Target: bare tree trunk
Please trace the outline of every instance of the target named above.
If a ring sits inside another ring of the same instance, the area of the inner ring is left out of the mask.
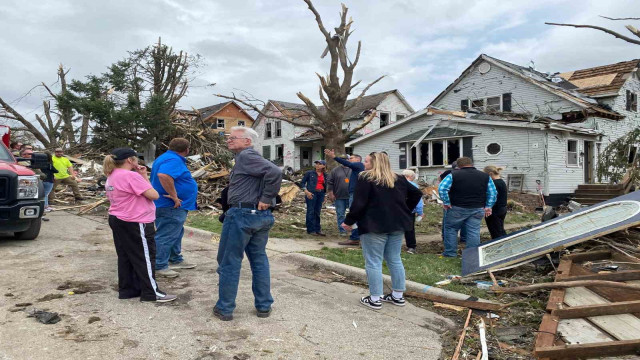
[[[45,147],[49,147],[50,143],[49,141],[40,130],[35,127],[31,122],[27,120],[7,103],[0,97],[0,105],[9,115],[5,115],[1,117],[17,121],[24,125],[27,130],[28,131],[33,134],[36,139],[42,143]]]
[[[83,145],[87,144],[88,138],[88,134],[90,118],[89,115],[85,114],[83,115],[82,116],[82,122],[80,136],[79,142],[82,146]]]
[[[66,78],[65,78],[68,71],[66,73],[61,63],[58,69],[58,76],[60,81],[61,87],[61,91],[58,97],[54,96],[57,101],[59,111],[60,109],[61,116],[63,123],[63,137],[71,146],[76,145],[75,134],[72,121],[73,115],[73,111],[71,107],[64,101],[59,101],[59,96],[63,97],[68,94]]]

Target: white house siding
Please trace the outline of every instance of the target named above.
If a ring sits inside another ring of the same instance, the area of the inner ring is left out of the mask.
[[[265,139],[265,134],[266,122],[271,122],[272,124],[275,120],[266,120],[261,115],[256,121],[254,128],[258,133],[259,137],[258,145],[255,150],[259,151],[264,157],[263,150],[263,146],[270,146],[270,156],[269,160],[275,160],[276,155],[275,145],[284,145],[284,167],[288,166],[295,169],[294,165],[296,161],[295,156],[295,150],[294,143],[292,140],[296,135],[296,130],[294,125],[282,121],[282,136],[278,137],[273,136],[269,139]],[[272,125],[272,135],[275,135],[275,125]],[[299,164],[299,158],[298,160],[298,166]]]
[[[466,99],[471,100],[501,95],[505,93],[511,93],[512,98],[511,103],[512,112],[519,113],[525,113],[540,116],[554,115],[569,111],[580,110],[578,106],[567,100],[525,80],[492,64],[490,70],[484,74],[480,74],[477,68],[482,62],[473,69],[446,95],[433,105],[438,108],[450,110],[461,110],[461,100]]]
[[[602,150],[611,142],[625,135],[630,131],[640,125],[640,112],[626,110],[626,91],[629,90],[640,96],[640,82],[634,72],[631,77],[627,80],[618,93],[617,96],[613,97],[598,99],[601,103],[609,105],[612,109],[626,117],[620,120],[615,120],[599,118],[595,118],[599,129],[604,131],[606,135],[603,137]]]
[[[595,143],[596,137],[580,135],[565,132],[549,131],[548,141],[549,167],[549,175],[548,192],[552,194],[572,193],[576,190],[578,185],[585,183],[584,157],[579,155],[585,150],[584,141],[592,141]],[[567,142],[569,139],[578,141],[578,165],[574,166],[568,164],[567,157]]]
[[[396,93],[392,93],[386,97],[375,109],[379,112],[388,112],[390,115],[389,119],[390,123],[395,123],[397,121],[397,114],[403,114],[408,117],[412,112],[405,104]],[[358,132],[361,134],[368,134],[380,128],[380,118],[378,114],[370,123]],[[363,120],[343,121],[343,129],[351,129],[361,124]]]

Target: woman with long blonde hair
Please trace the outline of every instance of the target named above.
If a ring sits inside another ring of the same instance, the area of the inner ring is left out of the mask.
[[[107,178],[105,185],[106,195],[110,203],[108,224],[112,230],[118,261],[118,286],[120,299],[138,298],[142,301],[157,302],[167,302],[175,300],[177,296],[164,293],[158,288],[155,278],[154,267],[156,252],[154,219],[155,221],[155,207],[153,200],[159,199],[159,194],[152,186],[149,180],[146,167],[139,165],[136,151],[129,148],[118,148],[113,150],[112,154],[106,156],[103,165],[103,170]]]
[[[412,216],[412,211],[421,199],[423,193],[407,181],[403,176],[399,176],[392,172],[388,155],[383,152],[372,152],[364,160],[365,171],[361,172],[358,178],[351,207],[342,227],[349,232],[356,223],[359,231],[369,287],[370,295],[361,298],[361,304],[376,310],[382,308],[382,302],[387,302],[399,306],[405,306],[403,294],[405,290],[405,271],[400,256],[404,233],[413,227]],[[384,258],[390,271],[392,282],[392,293],[383,295],[382,263]]]
[[[507,194],[508,192],[506,183],[501,178],[500,172],[504,169],[491,165],[484,167],[483,171],[491,176],[492,179],[497,191],[497,198],[496,202],[492,208],[492,212],[491,215],[485,218],[486,223],[492,239],[495,239],[506,235],[506,232],[504,228],[504,222],[507,212]]]

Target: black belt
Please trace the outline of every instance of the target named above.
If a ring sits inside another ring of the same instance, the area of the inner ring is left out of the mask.
[[[231,204],[230,207],[242,208],[247,209],[257,209],[257,205],[252,203],[245,203],[241,202],[239,203]]]

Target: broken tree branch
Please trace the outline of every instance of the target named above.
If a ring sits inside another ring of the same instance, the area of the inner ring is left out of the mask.
[[[600,17],[610,20],[618,21],[619,20],[640,20],[640,18],[636,17],[618,18],[613,18],[605,16],[600,15]]]
[[[559,26],[563,26],[579,28],[587,28],[599,30],[614,36],[615,37],[634,44],[640,45],[640,40],[636,40],[606,28],[598,26],[590,25],[573,24],[555,23],[545,22],[545,24],[550,25]]]
[[[466,335],[466,331],[472,314],[472,310],[469,310],[463,329],[454,353],[452,357],[452,360],[457,360],[459,357],[460,352]]]

